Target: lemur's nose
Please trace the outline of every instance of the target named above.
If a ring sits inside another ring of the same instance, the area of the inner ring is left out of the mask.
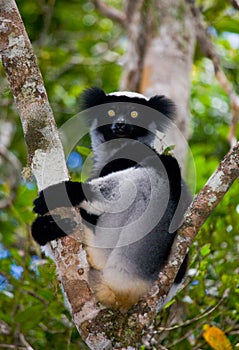
[[[122,118],[118,118],[116,122],[115,120],[115,123],[113,123],[111,128],[113,132],[124,132],[126,129],[126,121]]]
[[[118,122],[114,124],[114,128],[118,130],[125,130],[126,124],[121,122]]]

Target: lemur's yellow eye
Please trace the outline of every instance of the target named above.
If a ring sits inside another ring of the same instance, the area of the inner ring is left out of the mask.
[[[115,111],[112,109],[108,111],[108,116],[113,117],[115,116]]]
[[[137,118],[138,114],[138,112],[136,111],[132,111],[131,114],[132,119],[133,118]]]

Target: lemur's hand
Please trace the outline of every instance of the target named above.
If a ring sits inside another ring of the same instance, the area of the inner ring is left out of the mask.
[[[34,205],[33,210],[35,213],[43,215],[47,213],[48,211],[48,207],[47,207],[43,192],[42,190],[39,194],[39,195],[33,202]]]
[[[77,223],[70,218],[62,218],[58,215],[51,216],[50,214],[45,216],[37,217],[33,223],[31,229],[32,235],[34,239],[37,243],[41,245],[45,245],[46,243],[56,239],[62,237],[66,236],[72,233],[77,225]]]
[[[38,214],[43,215],[52,210],[61,207],[69,207],[78,205],[84,199],[84,195],[81,183],[68,181],[66,181],[49,187],[40,192],[38,197],[34,201],[34,206],[33,211]]]
[[[64,199],[65,195],[67,197],[65,182],[63,182],[49,187],[40,192],[38,197],[34,200],[34,206],[33,211],[38,214],[43,215],[50,211],[51,210],[55,209],[55,208],[64,206]]]

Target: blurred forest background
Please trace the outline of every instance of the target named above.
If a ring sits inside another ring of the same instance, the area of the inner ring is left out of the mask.
[[[1,108],[0,129],[0,348],[9,349],[50,349],[61,350],[86,349],[72,323],[71,316],[65,307],[63,297],[56,278],[54,263],[44,257],[30,235],[30,225],[34,218],[32,211],[32,202],[38,193],[34,181],[25,181],[21,175],[22,170],[27,163],[26,147],[18,114],[2,66],[0,66],[0,104]],[[55,0],[34,0],[30,1],[18,0],[18,6],[35,51],[58,127],[78,112],[78,96],[84,88],[97,85],[109,92],[119,90],[121,76],[124,69],[123,55],[127,50],[127,37],[122,27],[99,13],[90,0]],[[239,185],[237,180],[204,225],[191,248],[191,259],[188,285],[168,307],[177,308],[177,321],[182,325],[166,331],[162,343],[166,349],[212,349],[202,336],[204,323],[216,326],[222,330],[230,340],[234,349],[239,348]],[[196,47],[191,75],[190,122],[190,136],[189,143],[196,167],[196,193],[200,190],[230,148],[227,138],[232,117],[229,98],[216,79],[212,62]],[[235,93],[239,94],[239,9],[232,6],[233,1],[206,0],[198,2],[207,30],[228,80],[232,83]],[[73,178],[77,178],[84,158],[88,154],[89,141],[86,137],[81,147],[69,157],[68,162]],[[172,314],[169,321],[167,308],[158,315],[158,323],[162,325],[174,325]],[[113,0],[107,2],[120,9],[122,5],[122,0]]]

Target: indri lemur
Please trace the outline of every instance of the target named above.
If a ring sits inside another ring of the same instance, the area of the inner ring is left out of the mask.
[[[183,214],[190,201],[185,185],[181,178],[180,170],[177,160],[172,156],[158,153],[153,144],[156,138],[156,130],[163,132],[175,113],[174,102],[163,96],[154,96],[149,99],[140,94],[128,92],[119,92],[108,94],[98,88],[92,88],[84,91],[81,97],[81,108],[90,122],[90,133],[94,158],[93,177],[84,184],[68,181],[46,188],[34,202],[34,210],[38,215],[32,226],[32,236],[42,246],[48,242],[71,233],[75,223],[45,215],[49,210],[71,204],[78,207],[83,220],[87,255],[90,266],[89,282],[97,297],[104,305],[125,310],[134,304],[149,290],[168,258],[177,230],[182,220]],[[187,257],[181,266],[173,285],[170,295],[174,294],[185,275],[187,267]],[[70,202],[63,201],[62,192],[66,191]]]

